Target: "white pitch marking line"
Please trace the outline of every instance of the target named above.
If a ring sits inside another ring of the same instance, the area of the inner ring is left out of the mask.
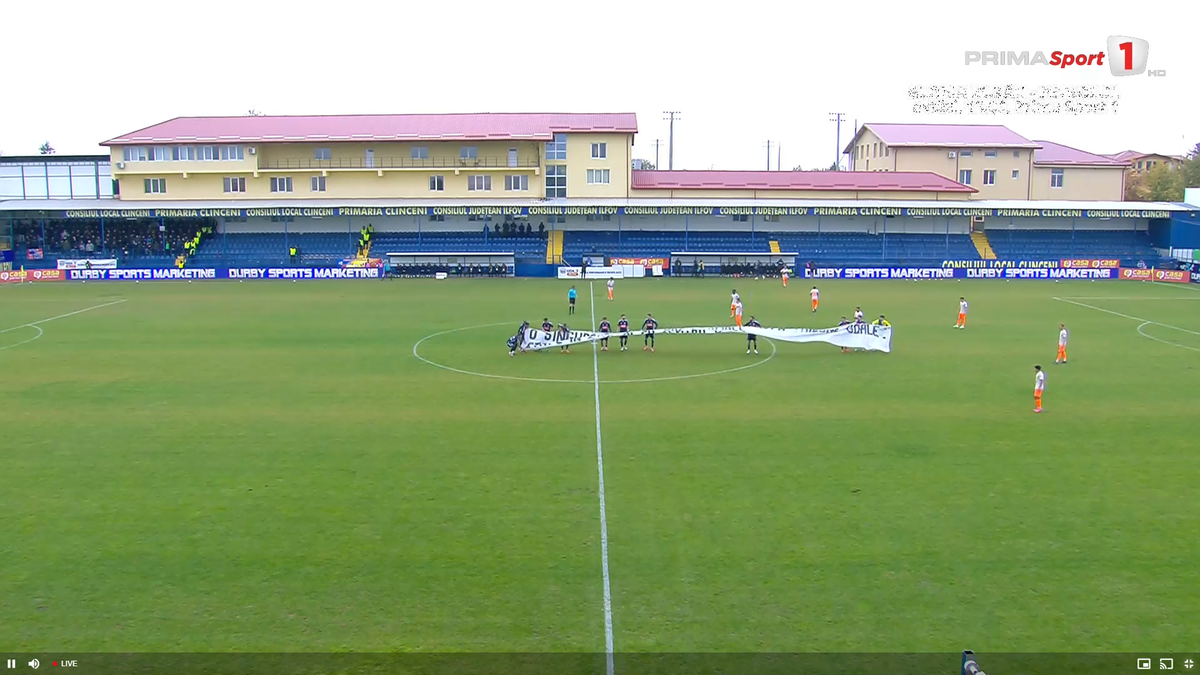
[[[126,299],[121,299],[114,301],[94,306],[37,321],[6,329],[0,330],[1,334],[28,327],[35,327],[41,324],[91,311],[126,302]]]
[[[511,324],[513,322],[505,322],[450,329],[423,337],[414,344],[412,351],[414,357],[427,364],[440,369],[464,375],[493,379],[543,383],[566,384],[593,384],[593,379],[579,380],[524,377],[483,373],[456,368],[435,362],[419,354],[419,347],[428,340],[444,335],[465,331]],[[728,374],[760,366],[772,360],[777,354],[777,345],[768,338],[764,338],[772,346],[772,352],[764,359],[745,365],[718,371],[665,377],[618,380],[602,380],[601,384],[636,384],[684,380]]]
[[[1195,351],[1200,351],[1200,349],[1193,347],[1176,343],[1151,336],[1143,330],[1145,326],[1151,325],[1155,325],[1164,327],[1195,335],[1200,336],[1200,332],[1194,331],[1176,326],[1129,315],[1071,300],[1054,296],[1054,300],[1065,302],[1128,319],[1143,322],[1137,327],[1137,332],[1144,337],[1166,344]]]
[[[614,675],[614,641],[608,551],[608,543],[602,443],[600,397],[598,366],[598,343],[592,340],[593,352],[595,407],[599,502],[600,514],[604,611],[607,675]],[[596,331],[594,304],[594,282],[589,281],[589,288],[592,332]]]
[[[1158,338],[1143,331],[1144,326],[1153,324],[1155,322],[1145,322],[1138,326],[1137,331],[1139,334],[1150,339],[1172,346],[1200,352],[1200,348],[1181,344]]]
[[[1089,300],[1112,301],[1140,301],[1144,300],[1151,301],[1183,301],[1200,300],[1200,296],[1192,297],[1174,296],[1176,297],[1119,297],[1097,296],[1065,296],[1057,299],[1062,300]]]
[[[31,342],[41,337],[44,332],[39,326],[28,326],[39,332],[35,336],[26,340],[9,345],[0,347],[0,351],[2,351]],[[9,332],[8,330],[3,332]]]

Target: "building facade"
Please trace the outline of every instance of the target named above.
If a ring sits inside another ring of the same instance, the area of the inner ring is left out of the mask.
[[[851,169],[859,171],[931,172],[974,188],[971,199],[990,200],[1021,200],[1120,201],[1124,194],[1123,170],[1130,165],[1126,161],[1086,152],[1051,142],[1030,140],[1000,125],[878,124],[864,124],[845,148]]]
[[[1104,156],[1114,160],[1128,164],[1131,171],[1139,173],[1151,170],[1159,166],[1165,166],[1172,169],[1181,167],[1186,160],[1184,157],[1166,155],[1157,153],[1143,153],[1131,150],[1127,150],[1118,153],[1106,154]]]
[[[299,200],[400,198],[462,199],[499,197],[521,199],[612,198],[629,196],[632,146],[637,124],[634,114],[594,114],[365,115],[361,116],[178,118],[112,139],[102,144],[111,148],[112,176],[119,182],[121,201],[278,199]]]

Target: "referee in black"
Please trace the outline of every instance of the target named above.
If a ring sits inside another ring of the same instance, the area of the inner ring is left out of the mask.
[[[757,355],[759,353],[757,347],[757,335],[751,333],[747,333],[747,354],[751,354],[751,346],[753,349],[753,353]],[[744,327],[750,327],[761,328],[761,324],[757,322],[754,316],[750,316],[748,322],[744,324]]]

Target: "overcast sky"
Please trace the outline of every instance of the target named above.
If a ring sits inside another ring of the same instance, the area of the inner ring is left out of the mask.
[[[240,1],[227,3],[5,0],[0,34],[0,152],[32,155],[46,139],[61,153],[98,153],[98,142],[179,115],[240,115],[252,108],[271,114],[446,112],[637,112],[639,127],[634,156],[654,160],[654,139],[663,139],[660,162],[666,168],[668,130],[663,110],[682,111],[675,128],[674,168],[765,169],[767,140],[782,144],[782,166],[825,167],[835,160],[837,138],[829,112],[845,113],[840,142],[848,143],[855,122],[998,122],[1033,140],[1052,140],[1095,152],[1135,150],[1182,153],[1200,141],[1200,90],[1195,85],[1199,62],[1192,44],[1200,3],[1180,2],[1169,9],[1115,2],[720,2],[508,2]],[[908,90],[922,85],[1116,86],[1118,112],[1101,115],[941,116],[914,112]],[[1140,37],[1150,42],[1149,68],[1167,70],[1167,77],[1114,78],[1106,68],[967,67],[965,50],[1102,52],[1112,34]]]

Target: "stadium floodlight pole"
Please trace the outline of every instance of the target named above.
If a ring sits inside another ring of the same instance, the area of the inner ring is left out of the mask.
[[[669,170],[673,170],[673,129],[675,121],[678,121],[681,111],[664,111],[665,121],[669,121],[668,160]]]
[[[766,170],[770,172],[771,149],[772,145],[772,141],[768,140],[766,143],[766,155],[767,163]]]
[[[654,139],[655,157],[655,162],[654,167],[656,170],[660,169],[659,154],[659,150],[661,143],[661,139]]]
[[[781,171],[781,143],[777,143],[777,171]]]
[[[831,117],[830,121],[836,123],[836,142],[837,144],[835,158],[835,165],[839,171],[841,169],[840,158],[842,153],[842,149],[840,143],[840,126],[843,119],[844,113],[839,112],[837,113],[829,113]]]

